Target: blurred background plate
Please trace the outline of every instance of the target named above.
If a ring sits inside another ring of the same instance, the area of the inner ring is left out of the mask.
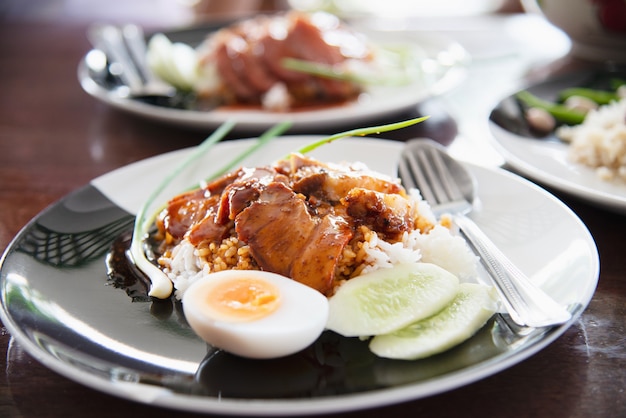
[[[317,132],[385,120],[404,112],[415,110],[417,104],[427,99],[443,94],[458,85],[465,77],[470,58],[467,52],[461,45],[442,36],[412,33],[403,35],[371,31],[366,34],[374,41],[407,43],[414,46],[420,61],[422,77],[409,85],[377,87],[370,89],[355,101],[336,105],[322,106],[290,112],[275,112],[252,108],[218,108],[208,111],[190,110],[172,107],[168,103],[159,105],[158,101],[123,98],[113,91],[120,86],[110,76],[100,77],[90,72],[86,62],[87,54],[80,62],[78,68],[78,79],[83,89],[93,97],[119,110],[152,120],[192,128],[206,130],[213,129],[229,119],[237,120],[237,132],[257,133],[286,120],[293,121],[291,132]],[[181,42],[195,46],[219,26],[211,25],[164,32],[174,42]]]

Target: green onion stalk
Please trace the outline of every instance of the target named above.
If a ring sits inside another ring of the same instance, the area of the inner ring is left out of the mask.
[[[385,132],[396,130],[408,127],[427,120],[430,116],[421,117],[395,123],[377,126],[363,128],[359,128],[338,133],[313,142],[299,149],[297,152],[304,154],[308,153],[318,148],[323,145],[333,142],[339,139],[351,136],[364,136],[374,134],[379,134]]]

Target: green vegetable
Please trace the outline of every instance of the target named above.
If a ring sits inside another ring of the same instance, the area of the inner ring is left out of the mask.
[[[327,64],[293,58],[284,58],[281,62],[283,67],[290,70],[300,72],[325,78],[335,79],[363,84],[367,81],[364,78],[353,72],[343,71],[339,70],[337,67]]]
[[[424,358],[447,350],[465,341],[477,332],[489,319],[494,314],[496,307],[496,297],[492,288],[484,285],[469,283],[462,283],[454,300],[440,311],[431,317],[416,322],[404,328],[389,334],[376,336],[371,341],[369,346],[372,352],[381,357],[408,360]]]
[[[305,154],[314,150],[321,146],[342,138],[349,136],[363,136],[373,134],[379,134],[379,133],[391,131],[411,126],[424,121],[430,117],[428,115],[423,117],[417,118],[395,123],[383,125],[364,128],[359,128],[338,133],[314,142],[299,149],[297,152]]]
[[[403,328],[416,321],[427,318],[437,313],[453,300],[459,289],[459,280],[455,275],[434,264],[420,262],[416,263],[395,265],[391,268],[382,268],[346,281],[329,300],[329,317],[327,323],[328,329],[347,337],[380,335],[396,331]]]
[[[402,44],[398,45],[378,45],[375,55],[376,58],[370,67],[367,63],[361,66],[339,66],[288,57],[281,60],[281,65],[286,69],[325,78],[340,80],[365,85],[392,86],[399,86],[408,84],[416,80],[421,74],[421,61],[416,55],[414,50],[408,45]]]
[[[549,113],[557,120],[568,125],[576,125],[581,123],[584,121],[586,114],[582,112],[569,108],[561,104],[557,104],[540,98],[527,91],[522,91],[516,94],[517,99],[529,107],[535,107],[546,110]]]
[[[363,85],[377,85],[381,86],[404,85],[409,83],[412,79],[407,74],[399,73],[398,71],[392,72],[384,72],[384,76],[379,72],[375,73],[367,71],[358,72],[322,63],[308,61],[292,58],[285,58],[281,61],[284,68],[294,71],[300,72],[324,78],[346,81]]]
[[[610,85],[612,90],[616,91],[622,86],[626,85],[626,79],[616,78],[612,78],[610,81]]]
[[[253,145],[242,153],[238,155],[221,169],[215,172],[211,177],[207,178],[207,181],[210,181],[225,174],[231,170],[246,158],[258,150],[271,140],[283,134],[288,129],[291,127],[292,123],[288,121],[287,122],[283,122],[266,131]]]
[[[613,101],[619,100],[619,98],[615,92],[594,89],[581,87],[571,87],[573,88],[568,88],[561,91],[558,96],[558,101],[563,102],[569,98],[574,96],[578,96],[587,98],[600,105],[604,105],[612,102]]]

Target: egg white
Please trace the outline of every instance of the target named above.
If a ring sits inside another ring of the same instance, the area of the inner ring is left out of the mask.
[[[188,323],[197,335],[210,344],[231,353],[244,357],[262,359],[282,357],[298,352],[313,343],[324,330],[328,317],[328,299],[318,291],[284,276],[269,272],[257,271],[228,270],[211,274],[195,282],[186,290],[182,300],[183,310]],[[227,281],[242,278],[249,278],[268,282],[280,291],[280,304],[274,311],[259,319],[244,321],[236,318],[232,320],[213,314],[211,309],[205,309],[206,299],[205,295],[216,281]]]

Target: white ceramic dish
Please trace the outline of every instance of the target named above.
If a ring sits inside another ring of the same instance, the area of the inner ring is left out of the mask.
[[[409,43],[415,47],[420,60],[422,76],[409,85],[376,87],[371,88],[356,101],[343,104],[288,112],[276,112],[253,108],[247,109],[218,108],[208,111],[189,110],[157,105],[143,101],[121,97],[113,91],[114,84],[107,83],[91,74],[84,58],[78,65],[78,80],[85,91],[93,97],[119,110],[155,121],[192,128],[207,130],[215,128],[227,120],[237,120],[237,131],[259,133],[281,122],[290,120],[293,124],[290,132],[319,132],[366,122],[370,125],[373,120],[380,120],[410,109],[426,99],[446,92],[458,84],[465,76],[469,57],[467,53],[459,44],[441,37],[413,34],[402,36],[379,32],[370,36],[383,42],[394,43]],[[178,40],[194,46],[207,35],[207,28],[177,32],[165,33],[174,41]]]
[[[105,393],[143,403],[180,410],[221,414],[288,416],[358,410],[420,398],[460,387],[513,366],[547,346],[570,327],[589,303],[597,283],[599,268],[597,248],[585,225],[566,206],[538,186],[504,171],[468,166],[477,179],[480,206],[471,216],[518,266],[556,300],[568,306],[574,315],[569,323],[550,329],[536,329],[526,335],[512,335],[499,319],[490,321],[481,331],[465,343],[441,355],[419,361],[392,361],[374,357],[362,341],[324,334],[311,349],[285,359],[257,363],[211,350],[188,329],[178,307],[170,303],[132,301],[123,290],[107,285],[104,259],[113,239],[132,228],[133,213],[167,171],[162,169],[180,160],[190,150],[182,150],[128,165],[101,177],[46,209],[19,233],[3,257],[0,273],[2,302],[1,319],[11,334],[26,351],[50,368],[71,379]],[[347,139],[319,148],[313,155],[325,161],[362,161],[379,171],[393,175],[403,143],[371,139]],[[178,192],[189,185],[191,179],[204,178],[222,157],[243,150],[248,141],[232,141],[217,145],[198,165],[204,168],[177,181]],[[311,138],[286,137],[271,143],[263,152],[248,159],[247,164],[265,164],[309,142]]]
[[[495,145],[510,165],[524,175],[546,185],[580,198],[594,204],[622,213],[626,213],[626,183],[618,181],[610,182],[601,180],[593,169],[571,161],[568,157],[568,145],[551,136],[537,138],[529,130],[523,115],[512,94],[500,102],[492,112],[490,118],[490,126]],[[558,92],[569,87],[579,86],[602,85],[613,77],[624,77],[623,73],[599,69],[574,73],[550,79],[527,88],[532,93],[547,100],[554,100]]]

